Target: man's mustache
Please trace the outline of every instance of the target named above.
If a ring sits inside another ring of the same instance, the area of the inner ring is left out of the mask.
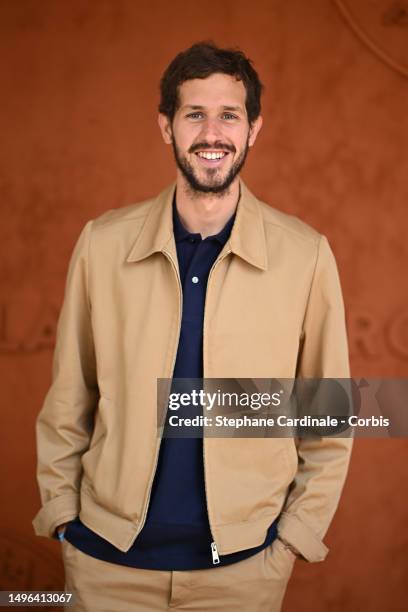
[[[207,149],[214,150],[214,149],[228,151],[235,154],[236,148],[232,145],[225,144],[221,142],[216,142],[212,144],[201,142],[203,143],[198,143],[191,146],[188,152],[191,153],[195,153],[196,151],[203,150]]]

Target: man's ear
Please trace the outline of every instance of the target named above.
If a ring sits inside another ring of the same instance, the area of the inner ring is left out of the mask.
[[[165,115],[159,112],[158,117],[158,122],[159,126],[163,139],[166,144],[171,144],[172,142],[172,135],[171,124],[169,118]]]
[[[255,142],[257,136],[261,128],[263,123],[263,119],[261,115],[259,115],[252,123],[250,127],[250,131],[249,135],[248,146],[252,147]]]

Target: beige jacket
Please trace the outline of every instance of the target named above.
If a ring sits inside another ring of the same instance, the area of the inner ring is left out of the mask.
[[[121,550],[128,551],[144,524],[161,441],[157,431],[157,378],[171,378],[177,351],[182,309],[182,295],[172,223],[172,200],[175,188],[173,183],[154,198],[138,204],[111,210],[86,223],[72,252],[58,325],[53,364],[53,380],[37,420],[38,478],[42,506],[32,522],[37,535],[52,537],[56,526],[79,515],[84,524]],[[343,302],[335,260],[326,238],[298,219],[281,212],[258,200],[240,179],[241,194],[231,235],[210,271],[206,294],[203,356],[205,377],[234,378],[350,377]],[[219,554],[226,554],[260,545],[272,521],[282,512],[278,527],[281,537],[298,549],[307,561],[322,561],[329,550],[322,541],[337,507],[349,463],[352,439],[332,438],[315,439],[273,438],[204,438],[205,487],[211,532]]]

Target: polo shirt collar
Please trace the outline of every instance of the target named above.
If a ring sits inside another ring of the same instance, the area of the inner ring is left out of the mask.
[[[173,225],[175,241],[179,242],[188,238],[198,238],[202,236],[198,233],[192,233],[187,230],[182,222],[177,209],[176,202],[176,192],[174,192],[172,204]],[[223,246],[226,242],[231,232],[234,222],[236,214],[235,210],[233,214],[224,226],[217,234],[207,237],[215,239]]]

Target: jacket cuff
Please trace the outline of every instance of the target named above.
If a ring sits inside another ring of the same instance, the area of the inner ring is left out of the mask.
[[[34,529],[36,535],[43,536],[51,538],[55,538],[55,529],[61,524],[74,519],[79,515],[80,505],[80,501],[79,494],[73,493],[64,495],[53,498],[44,504],[32,521]]]
[[[290,513],[282,512],[278,525],[278,534],[298,551],[307,561],[312,562],[323,561],[328,554],[329,550],[315,532],[295,515]]]

